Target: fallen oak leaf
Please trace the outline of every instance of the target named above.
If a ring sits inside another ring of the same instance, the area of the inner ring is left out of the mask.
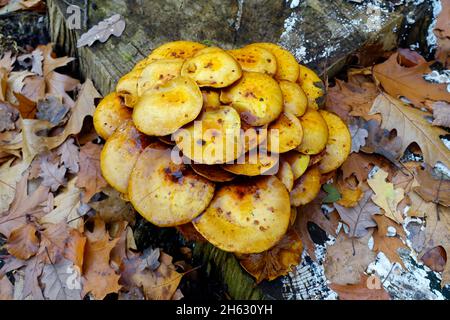
[[[0,101],[0,132],[12,130],[14,130],[16,127],[15,123],[19,116],[19,112],[9,104],[4,102]]]
[[[80,212],[81,202],[81,190],[76,186],[77,176],[71,180],[67,183],[67,188],[55,197],[54,202],[55,208],[50,212],[44,216],[40,219],[40,223],[48,223],[57,224],[63,222],[74,228],[80,228],[84,223],[83,219],[79,219],[83,216],[83,212]]]
[[[401,138],[401,149],[402,153],[412,142],[417,142],[422,151],[425,162],[433,166],[440,160],[445,166],[450,167],[450,151],[441,140],[439,136],[444,136],[448,133],[444,129],[430,125],[427,120],[427,113],[411,107],[407,106],[399,100],[395,99],[384,94],[380,94],[376,99],[370,113],[381,113],[383,117],[382,127],[389,130],[396,129],[397,136]]]
[[[402,49],[395,53],[385,62],[374,66],[373,71],[374,76],[388,94],[396,98],[405,97],[414,104],[417,108],[426,107],[426,101],[450,101],[450,95],[445,84],[434,84],[426,81],[423,76],[431,72],[428,62],[418,54],[414,53],[417,57],[412,61],[414,59],[409,59],[408,67],[401,64],[404,59],[403,56],[412,54],[408,49]]]
[[[347,208],[355,207],[361,199],[363,197],[364,193],[362,189],[358,184],[356,177],[352,178],[343,179],[343,176],[339,176],[337,183],[337,188],[342,197],[336,203]],[[349,182],[353,182],[352,186]]]
[[[37,104],[37,110],[36,117],[41,120],[45,120],[51,123],[56,126],[60,124],[66,116],[69,110],[68,106],[63,105],[61,100],[53,96],[49,96],[43,100],[39,100]]]
[[[60,67],[66,66],[69,63],[75,60],[75,58],[64,56],[66,57],[63,57],[55,58],[55,54],[53,52],[53,45],[54,44],[50,43],[46,45],[39,45],[36,49],[35,51],[37,51],[41,52],[41,56],[43,57],[43,76],[46,76],[51,72]]]
[[[100,201],[94,201],[88,205],[96,211],[96,216],[108,223],[122,221],[127,221],[134,224],[135,218],[135,213],[133,208],[130,203],[126,201],[122,198],[120,193],[114,189],[110,187],[106,187],[102,192],[109,197],[105,199]]]
[[[0,300],[13,300],[14,287],[7,277],[2,277],[4,278],[0,278]]]
[[[433,119],[432,125],[436,126],[440,126],[448,128],[450,128],[450,104],[445,102],[439,101],[434,103],[433,102],[432,108],[434,121]]]
[[[336,113],[345,121],[349,120],[349,116],[358,116],[368,121],[373,120],[380,122],[381,119],[379,115],[369,115],[369,111],[372,105],[374,100],[378,94],[378,89],[373,81],[369,80],[367,76],[360,74],[351,74],[349,71],[348,76],[348,81],[336,80],[336,86],[328,88],[327,92],[326,109]]]
[[[366,143],[366,139],[368,136],[368,132],[366,129],[362,128],[355,124],[351,124],[350,123],[349,128],[350,131],[352,144],[351,148],[351,152],[359,152],[360,148],[364,146]]]
[[[126,25],[125,21],[118,13],[112,16],[101,21],[96,25],[90,29],[85,33],[81,35],[77,42],[77,48],[79,48],[87,45],[90,46],[97,40],[103,43],[107,41],[111,35],[118,37],[122,35]]]
[[[438,246],[436,247],[431,249],[426,252],[421,258],[422,262],[432,270],[436,272],[443,272],[446,264],[447,255],[443,247],[442,246]]]
[[[18,109],[23,119],[34,119],[37,111],[37,106],[36,102],[32,101],[22,94],[15,92],[14,91],[14,95],[18,102],[18,104],[14,106],[16,107],[14,108]]]
[[[402,140],[398,135],[394,135],[388,130],[380,128],[380,123],[372,120],[365,124],[368,134],[365,145],[360,149],[366,153],[375,153],[381,155],[390,161],[397,166],[401,166],[397,160],[402,154]]]
[[[319,228],[328,240],[328,236],[335,236],[337,228],[339,224],[339,215],[334,211],[327,215],[322,212],[321,205],[321,198],[320,196],[312,202],[306,205],[297,208],[298,212],[296,221],[294,227],[298,233],[304,246],[307,251],[309,256],[315,261],[317,260],[315,253],[315,243],[311,237],[310,231],[317,231]]]
[[[369,231],[368,229],[376,226],[376,222],[373,220],[373,216],[380,213],[380,208],[371,201],[373,194],[371,191],[366,191],[361,199],[356,206],[351,208],[347,208],[335,203],[334,206],[338,212],[341,218],[344,222],[349,228],[349,232],[348,236],[351,238],[357,238],[364,237]]]
[[[398,254],[398,248],[407,248],[401,239],[405,239],[406,237],[405,233],[402,227],[397,225],[392,225],[391,220],[383,215],[378,215],[373,217],[376,222],[377,227],[373,234],[374,244],[373,250],[376,252],[383,252],[391,263],[399,263],[405,269],[404,263]]]
[[[27,175],[24,175],[17,185],[14,199],[8,211],[2,216],[0,216],[0,233],[8,238],[13,230],[25,224],[32,218],[38,218],[44,214],[42,210],[38,206],[48,200],[49,189],[48,187],[40,186],[32,193],[28,196],[27,189],[28,184]]]
[[[142,271],[142,260],[147,258],[140,256],[136,256],[130,259],[124,260],[120,267],[121,273],[121,282],[126,290],[131,291],[136,287],[142,289],[145,298],[149,300],[169,300],[178,298],[177,289],[183,275],[177,272],[174,265],[172,263],[172,257],[162,252],[161,251],[159,259],[159,265],[154,271],[145,261],[144,265],[145,267]]]
[[[43,294],[46,299],[53,300],[81,300],[81,276],[79,272],[71,261],[66,259],[63,259],[57,263],[46,264],[43,269],[42,275],[40,280],[44,286]]]
[[[38,252],[39,246],[40,241],[37,236],[37,229],[33,224],[29,223],[18,228],[13,230],[7,240],[6,248],[10,254],[16,257],[23,260],[27,260]]]
[[[448,66],[449,61],[450,43],[450,29],[448,23],[450,19],[450,4],[449,0],[440,0],[441,10],[438,16],[437,15],[435,26],[433,30],[434,35],[437,37],[437,41],[438,47],[436,51],[436,57],[444,66]]]
[[[417,186],[414,186],[413,190],[422,197],[425,201],[434,203],[438,203],[444,206],[450,206],[450,180],[445,180],[442,174],[438,177],[433,176],[432,168],[429,166],[427,164],[423,170],[417,169],[416,168],[415,175],[418,181],[419,182]]]
[[[85,234],[87,238],[84,257],[83,270],[83,296],[89,293],[96,299],[103,299],[108,293],[117,293],[120,289],[119,281],[120,275],[116,274],[110,265],[110,257],[111,251],[115,246],[119,239],[117,238],[111,240],[105,227],[105,223],[99,219],[94,219],[94,228],[92,232],[86,232]]]
[[[79,149],[75,142],[74,138],[69,138],[61,145],[57,148],[56,152],[61,158],[60,162],[67,168],[70,173],[79,173],[79,161],[80,163],[79,154]]]
[[[397,210],[397,206],[404,197],[404,190],[401,188],[397,188],[395,189],[393,184],[385,181],[389,174],[382,169],[380,169],[371,177],[373,178],[367,180],[368,184],[375,194],[371,196],[372,201],[384,210],[386,216],[394,221],[398,223],[403,223],[403,217],[401,213]]]
[[[48,157],[41,157],[40,166],[40,171],[39,175],[42,179],[42,185],[50,188],[52,192],[55,192],[60,186],[64,186],[66,183],[65,177],[66,171],[65,167],[61,166],[57,163],[52,163]]]
[[[369,249],[368,244],[369,239],[372,233],[368,231],[367,235],[361,238],[352,239],[342,232],[340,232],[337,237],[335,243],[327,248],[327,254],[324,263],[324,269],[326,278],[332,283],[341,285],[356,284],[360,283],[363,274],[369,264],[375,260],[376,256],[374,252]]]
[[[290,229],[284,236],[275,246],[268,250],[257,254],[237,254],[237,258],[238,258],[242,267],[255,278],[256,283],[259,283],[264,280],[273,280],[283,275],[287,275],[293,267],[297,266],[300,262],[303,249],[303,245],[299,236],[294,229]]]
[[[87,116],[92,116],[95,110],[95,105],[94,100],[101,97],[93,85],[92,81],[87,79],[83,85],[74,106],[70,117],[63,131],[58,136],[47,137],[38,135],[38,132],[44,130],[48,130],[52,128],[51,124],[46,121],[26,119],[21,120],[22,136],[23,136],[22,141],[17,147],[21,147],[26,154],[26,159],[33,158],[38,154],[55,148],[62,144],[70,135],[77,134],[81,131],[84,120]]]
[[[431,249],[440,246],[445,250],[447,258],[450,254],[450,235],[449,231],[450,227],[450,207],[445,207],[435,204],[435,210],[428,213],[426,217],[425,240],[425,244],[423,249],[420,253],[419,257],[421,258]],[[441,288],[445,285],[450,283],[450,262],[448,258],[447,260],[442,275]]]
[[[78,175],[78,179],[76,184],[78,188],[82,188],[86,191],[83,196],[83,202],[86,203],[91,199],[93,195],[100,191],[107,186],[107,182],[104,179],[101,173],[100,164],[100,155],[102,148],[102,146],[90,142],[80,148],[80,170]]]
[[[339,300],[392,300],[389,294],[383,287],[377,288],[371,287],[367,284],[370,280],[369,276],[362,274],[360,283],[349,285],[345,285],[332,283],[329,285],[332,290],[338,293]]]

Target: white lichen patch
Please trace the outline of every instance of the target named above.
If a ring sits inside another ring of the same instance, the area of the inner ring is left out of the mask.
[[[377,256],[377,260],[368,266],[367,274],[376,274],[380,279],[384,288],[388,291],[393,299],[400,300],[441,300],[445,299],[442,293],[434,288],[431,279],[440,276],[415,259],[415,257],[404,252],[401,252],[402,260],[407,270],[402,269],[400,265],[391,263],[387,257],[381,251]]]
[[[302,262],[290,272],[288,276],[282,278],[282,294],[284,299],[293,300],[333,300],[337,299],[337,294],[329,288],[324,271],[323,262],[326,256],[326,246],[316,245],[315,254],[317,258],[317,262],[313,261],[309,256],[305,249],[302,255]]]
[[[435,35],[433,31],[436,25],[436,19],[442,9],[442,5],[440,1],[441,0],[429,0],[431,1],[432,9],[432,14],[433,16],[432,21],[428,29],[427,38],[427,43],[430,50],[436,48],[437,46],[437,38]]]

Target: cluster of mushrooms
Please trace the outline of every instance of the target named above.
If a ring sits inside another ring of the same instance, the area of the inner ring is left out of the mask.
[[[262,252],[271,248],[286,234],[298,206],[311,202],[319,193],[321,186],[321,176],[338,168],[350,154],[351,136],[345,123],[335,114],[318,109],[324,93],[322,81],[313,71],[298,63],[290,52],[273,43],[254,43],[239,49],[227,50],[189,41],[175,41],[160,46],[118,81],[116,91],[106,96],[99,104],[94,115],[94,125],[98,134],[106,140],[101,156],[101,169],[105,180],[127,198],[139,214],[152,223],[160,227],[178,226],[191,223],[204,238],[222,250],[244,254]]]

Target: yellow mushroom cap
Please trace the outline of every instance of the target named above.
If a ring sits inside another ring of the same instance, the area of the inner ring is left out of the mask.
[[[187,59],[182,68],[181,75],[192,78],[201,87],[208,86],[206,87],[222,88],[230,85],[239,79],[242,75],[242,71],[240,66],[236,60],[232,56],[222,49],[213,47],[209,47],[198,51],[194,57]]]
[[[120,126],[107,140],[102,150],[100,160],[101,171],[103,176],[108,183],[117,190],[122,193],[127,193],[128,182],[131,172],[136,161],[142,150],[146,147],[149,142],[148,138],[137,130],[131,121],[127,121]]]
[[[151,61],[165,59],[185,59],[189,58],[193,56],[200,50],[206,47],[206,46],[200,43],[189,41],[172,41],[174,42],[169,42],[162,45],[154,49],[151,53],[147,58],[147,60]]]
[[[99,136],[106,140],[110,137],[117,128],[123,123],[131,118],[132,110],[128,108],[122,104],[122,100],[116,92],[112,92],[103,98],[98,105],[94,113],[93,120],[94,127]]]
[[[180,59],[165,59],[152,62],[143,69],[137,82],[137,93],[139,97],[147,90],[158,86],[163,84],[172,79],[180,76],[181,70],[184,60]]]
[[[292,114],[288,112],[283,112],[278,118],[278,119],[271,123],[268,128],[267,149],[272,152],[283,153],[294,149],[300,145],[302,141],[303,137],[303,130],[300,121],[297,117]]]
[[[263,48],[255,46],[247,46],[239,49],[230,50],[226,51],[233,56],[237,60],[241,66],[243,71],[264,73],[273,76],[276,72],[277,69],[276,58],[271,52]]]
[[[200,90],[194,81],[189,78],[183,77],[177,77],[157,87],[148,90],[140,97],[135,106],[133,112],[133,120],[137,128],[142,132],[148,135],[159,136],[165,136],[174,132],[184,125],[194,120],[198,116],[202,109],[203,99]]]
[[[269,249],[281,239],[288,229],[291,211],[288,192],[283,184],[274,176],[266,176],[223,185],[217,192],[206,211],[197,219],[192,222],[199,233],[214,245],[225,251],[243,253],[258,253]]]
[[[240,140],[240,119],[238,113],[232,108],[228,106],[222,106],[203,111],[196,121],[174,133],[173,138],[179,148],[185,156],[201,164],[220,164],[232,161],[239,157],[242,153],[243,146]]]
[[[340,167],[345,162],[351,151],[351,135],[347,126],[338,115],[322,110],[321,109],[320,113],[327,124],[329,132],[328,142],[325,149],[325,153],[319,164],[320,173],[328,173]]]
[[[283,99],[281,90],[277,82],[272,78],[266,74],[251,72],[244,72],[242,78],[235,84],[230,87],[223,90],[220,97],[221,101],[226,104],[231,104],[237,110],[244,121],[253,126],[261,126],[269,123],[278,118],[282,111],[283,107]]]
[[[183,164],[177,164],[172,161],[172,149],[160,143],[155,143],[148,146],[140,155],[135,165],[131,174],[128,189],[129,198],[134,207],[145,219],[158,226],[164,227],[184,224],[189,222],[206,209],[214,194],[215,184],[197,174],[187,165]]]
[[[255,46],[260,47],[269,51],[276,57],[277,63],[277,70],[275,76],[276,80],[287,80],[293,82],[297,81],[299,74],[299,65],[296,60],[294,56],[287,50],[278,45],[271,43],[255,43],[248,46],[250,47]]]
[[[317,111],[313,109],[308,108],[306,112],[300,119],[301,124],[303,129],[303,138],[301,143],[296,149],[302,153],[312,155],[317,154],[324,150],[328,141],[328,127],[326,122],[321,114]]]

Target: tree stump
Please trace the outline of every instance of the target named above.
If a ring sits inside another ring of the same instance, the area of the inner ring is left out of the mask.
[[[322,74],[335,75],[345,64],[349,56],[362,48],[390,50],[397,46],[406,14],[415,15],[417,21],[428,12],[427,5],[391,5],[389,0],[386,8],[380,8],[364,2],[360,4],[344,0],[291,0],[104,0],[88,1],[87,16],[88,25],[79,30],[70,30],[66,24],[67,15],[66,11],[69,3],[82,7],[84,0],[48,0],[49,20],[52,41],[67,54],[77,58],[82,77],[91,78],[100,92],[104,95],[114,90],[118,79],[133,68],[135,63],[147,56],[151,50],[165,42],[183,39],[211,43],[225,48],[240,47],[252,42],[271,42],[278,43],[290,50],[298,60]],[[219,271],[231,297],[238,299],[287,298],[323,298],[329,296],[326,281],[319,277],[295,286],[288,276],[281,280],[256,285],[251,277],[240,266],[234,255],[222,251],[208,244],[195,244],[194,253],[208,268],[214,268]],[[117,13],[126,19],[126,29],[121,37],[112,37],[104,44],[97,42],[91,47],[76,48],[76,43],[81,34],[100,21]],[[295,272],[314,278],[314,265],[307,256]],[[421,41],[413,36],[410,41]]]

